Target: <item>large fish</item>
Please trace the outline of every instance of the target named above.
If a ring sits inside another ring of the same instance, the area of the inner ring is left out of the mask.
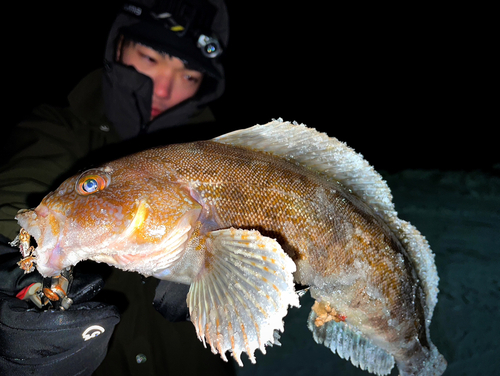
[[[378,173],[358,154],[338,140],[301,125],[279,120],[230,133],[208,141],[171,145],[144,151],[84,172],[67,180],[55,191],[47,195],[36,209],[21,211],[16,217],[19,223],[37,241],[35,267],[45,277],[58,275],[63,269],[88,259],[161,279],[191,284],[187,300],[191,318],[200,339],[224,359],[228,350],[241,366],[240,354],[245,351],[253,363],[255,351],[275,342],[275,330],[283,331],[283,319],[289,306],[299,306],[295,283],[308,287],[315,302],[307,322],[315,340],[361,368],[380,375],[388,374],[396,362],[401,375],[442,375],[447,363],[430,340],[429,325],[437,299],[438,279],[432,253],[425,239],[413,226],[397,217],[389,189]]]

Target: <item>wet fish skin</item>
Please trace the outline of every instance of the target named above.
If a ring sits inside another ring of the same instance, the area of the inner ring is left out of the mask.
[[[335,302],[336,309],[347,316],[346,321],[364,332],[371,333],[372,340],[404,358],[413,358],[420,349],[414,338],[424,345],[428,345],[425,329],[423,306],[423,293],[417,282],[418,278],[405,249],[383,221],[370,207],[335,180],[328,180],[287,161],[279,160],[269,155],[208,141],[185,145],[175,145],[164,151],[166,160],[177,159],[176,167],[182,176],[200,194],[202,201],[217,213],[219,228],[230,227],[256,229],[263,235],[276,238],[296,264],[295,282],[311,287],[315,297],[321,301]],[[357,278],[357,271],[363,266],[355,264],[369,263],[369,276],[365,276],[357,283],[344,286],[343,280]],[[368,289],[376,287],[388,302],[383,302],[370,296]],[[390,320],[398,323],[391,327],[386,324]],[[405,333],[405,340],[401,340],[401,331]],[[333,295],[331,289],[337,290]]]
[[[121,268],[189,284],[199,281],[200,289],[206,288],[205,279],[220,264],[214,244],[223,248],[234,239],[236,249],[246,249],[245,241],[257,245],[246,250],[257,260],[263,260],[259,270],[266,271],[274,264],[282,265],[283,270],[293,270],[295,282],[310,286],[312,295],[319,304],[332,306],[337,314],[324,326],[341,325],[346,334],[355,331],[384,353],[394,358],[402,375],[426,375],[443,373],[443,364],[430,340],[426,318],[428,309],[426,293],[411,255],[381,215],[349,188],[329,175],[319,173],[288,158],[215,141],[203,141],[153,149],[118,160],[69,179],[54,192],[48,195],[35,210],[17,215],[19,222],[38,241],[37,268],[44,275],[55,275],[63,268],[85,259],[108,263]],[[198,335],[222,356],[227,347],[239,361],[239,352],[246,351],[251,357],[257,345],[248,346],[254,339],[239,339],[237,334],[228,335],[230,344],[212,338],[222,330],[215,320],[197,326]],[[94,175],[103,176],[107,187],[96,193],[83,196],[74,189],[83,178]],[[292,268],[281,255],[268,264],[267,259],[278,246],[295,262]],[[279,303],[280,321],[284,305],[298,305],[292,296]],[[237,276],[235,286],[248,278],[247,291],[258,285],[250,278]],[[436,371],[422,370],[422,363],[431,359],[436,363]],[[277,270],[270,275],[278,276],[274,288],[287,279]],[[248,319],[235,318],[242,323],[242,331],[249,330]],[[213,308],[212,313],[222,320],[224,314]],[[317,328],[310,322],[313,333],[324,329],[322,324]],[[262,256],[257,248],[273,251]],[[382,374],[388,370],[374,368],[372,372]],[[265,349],[261,339],[257,338],[258,348]],[[256,307],[261,304],[261,297],[255,297]],[[196,327],[196,308],[191,307]],[[232,229],[232,232],[218,233],[222,229]],[[265,282],[255,290],[269,287]],[[231,332],[235,322],[230,320]],[[241,350],[234,342],[241,342]],[[217,244],[218,237],[225,240]]]

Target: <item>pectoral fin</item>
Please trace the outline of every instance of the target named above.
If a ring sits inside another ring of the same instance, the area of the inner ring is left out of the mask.
[[[275,240],[261,235],[258,231],[237,230],[233,228],[211,232],[207,236],[207,255],[204,268],[191,285],[187,300],[192,322],[195,326],[199,339],[210,345],[213,353],[220,353],[222,359],[227,360],[224,353],[229,350],[239,365],[243,365],[240,358],[241,352],[247,352],[251,362],[255,363],[254,351],[258,348],[264,353],[266,344],[275,342],[274,330],[283,331],[283,318],[287,312],[288,306],[299,306],[298,297],[294,290],[293,274],[297,267]]]

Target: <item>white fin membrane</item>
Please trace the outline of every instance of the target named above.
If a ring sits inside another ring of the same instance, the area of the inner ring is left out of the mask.
[[[242,352],[247,352],[251,362],[255,363],[254,351],[258,348],[265,354],[265,345],[279,344],[277,330],[283,331],[283,317],[287,314],[288,306],[299,306],[299,300],[294,288],[293,273],[296,269],[295,264],[275,240],[263,236],[257,231],[241,230],[232,228],[210,232],[207,239],[207,256],[204,268],[195,279],[190,288],[187,300],[191,318],[199,338],[204,344],[208,343],[213,353],[219,353],[222,359],[227,360],[224,353],[229,350],[239,365],[243,365],[240,356]]]
[[[425,292],[426,301],[424,305],[426,318],[429,324],[435,306],[437,302],[438,286],[439,279],[434,261],[434,256],[424,236],[411,224],[398,218],[392,200],[392,195],[389,188],[378,172],[365,160],[363,156],[335,138],[307,127],[303,124],[291,123],[278,119],[263,125],[257,125],[253,127],[236,131],[214,138],[213,141],[269,153],[299,164],[311,170],[315,171],[339,182],[353,192],[370,206],[383,218],[406,249],[415,266]]]
[[[331,349],[332,352],[336,353],[342,358],[346,360],[350,360],[352,364],[363,370],[379,375],[386,375],[390,373],[394,365],[394,357],[373,344],[353,328],[344,322],[330,321],[319,327],[314,324],[318,315],[311,309],[308,321],[308,327],[313,334],[313,338],[318,344],[322,344]]]

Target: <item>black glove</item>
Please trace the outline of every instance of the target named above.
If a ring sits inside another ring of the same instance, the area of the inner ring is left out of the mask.
[[[28,301],[21,300],[15,296],[21,290],[32,283],[43,281],[38,271],[26,274],[15,264],[21,257],[19,250],[0,243],[0,375],[89,375],[95,370],[105,357],[108,343],[115,326],[119,321],[119,315],[116,307],[102,303],[89,301],[104,285],[102,276],[80,272],[78,266],[74,268],[74,279],[68,295],[74,300],[73,304],[67,311],[55,310],[41,311]]]
[[[176,322],[189,320],[189,312],[187,306],[186,298],[190,286],[183,284],[162,280],[159,283],[155,291],[155,295],[153,303],[154,308],[167,319],[172,322]]]

